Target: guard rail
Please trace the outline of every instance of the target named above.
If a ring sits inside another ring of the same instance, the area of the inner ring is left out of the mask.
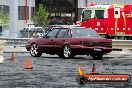
[[[6,45],[25,45],[28,40],[33,39],[31,38],[0,38],[0,40],[6,40]]]
[[[132,50],[132,40],[119,40],[113,39],[112,41],[112,45],[113,49],[128,49]],[[0,38],[0,40],[6,40],[6,45],[14,45],[12,46],[17,45],[25,45],[28,40],[33,38],[14,38],[16,39],[12,38]]]
[[[117,40],[113,39],[112,42],[112,48],[115,49],[127,49],[132,50],[132,40]]]

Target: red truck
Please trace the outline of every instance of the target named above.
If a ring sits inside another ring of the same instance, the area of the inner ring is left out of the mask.
[[[102,35],[106,35],[104,36],[108,38],[127,39],[132,39],[132,24],[131,26],[132,22],[132,3],[131,5],[125,4],[127,5],[120,5],[116,4],[114,5],[95,5],[89,6],[83,9],[82,13],[80,26],[86,27],[87,28],[91,28],[93,29],[98,33]]]

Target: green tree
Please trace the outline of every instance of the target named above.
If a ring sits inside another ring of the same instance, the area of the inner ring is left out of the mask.
[[[0,26],[5,27],[9,25],[9,15],[2,11],[0,11]]]
[[[45,7],[41,4],[40,4],[38,8],[38,12],[37,10],[36,13],[33,17],[32,19],[34,23],[38,26],[40,26],[44,27],[48,25],[49,24],[48,17],[48,12]]]

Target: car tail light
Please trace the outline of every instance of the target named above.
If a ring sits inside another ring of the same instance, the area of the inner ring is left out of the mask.
[[[111,46],[113,44],[110,42],[92,42],[92,45],[95,46]]]
[[[91,42],[81,41],[81,45],[86,46],[111,46],[112,44],[112,42]]]

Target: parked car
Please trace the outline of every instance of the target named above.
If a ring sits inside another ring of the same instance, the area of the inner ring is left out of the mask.
[[[54,55],[56,54],[61,58],[72,58],[76,55],[90,55],[94,58],[92,59],[101,59],[104,54],[109,53],[112,51],[112,40],[107,39],[103,38],[99,35],[93,30],[89,28],[75,27],[53,27],[52,29],[48,30],[47,34],[42,38],[38,38],[32,39],[28,41],[26,47],[27,51],[30,51],[31,56],[36,57],[40,57],[42,54],[43,53]]]

